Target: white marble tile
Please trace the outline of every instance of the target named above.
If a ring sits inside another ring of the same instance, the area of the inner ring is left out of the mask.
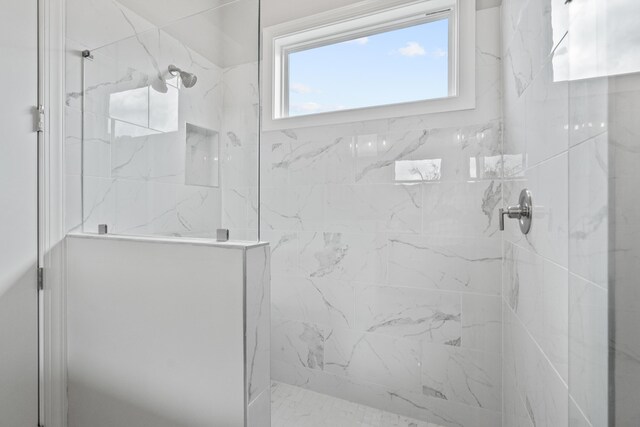
[[[497,238],[458,238],[405,235],[391,235],[389,239],[389,253],[388,284],[395,286],[401,286],[481,293],[498,295],[500,291],[501,243]]]
[[[83,60],[81,52],[87,48],[86,45],[65,37],[65,106],[81,110],[81,103],[83,67]]]
[[[277,275],[273,279],[271,304],[275,316],[288,319],[325,325],[332,327],[348,328],[355,326],[355,290],[351,284],[329,279]]]
[[[182,185],[185,181],[185,156],[184,141],[179,139],[177,132],[159,133],[143,128],[137,128],[141,135],[124,133],[119,136],[118,130],[111,144],[111,155],[110,168],[111,176],[123,179],[174,183]],[[133,126],[115,121],[114,125],[116,129],[130,128]]]
[[[584,280],[572,274],[570,275],[569,306],[569,391],[576,404],[592,426],[605,426],[608,422],[609,390],[608,380],[609,362],[608,294],[606,290]]]
[[[270,249],[267,245],[261,247],[248,249],[246,253],[245,303],[246,307],[246,383],[247,401],[248,405],[255,404],[257,399],[265,399],[269,401],[269,397],[257,397],[270,391],[270,331],[271,327],[270,316]],[[265,405],[265,402],[258,403],[258,405]]]
[[[81,175],[67,175],[65,177],[65,212],[64,216],[65,226],[65,231],[68,232],[76,229],[82,225],[82,179]]]
[[[503,393],[502,416],[502,425],[512,427],[534,427],[524,402],[522,400],[516,386],[515,379],[512,372],[503,372],[503,385],[502,389]]]
[[[538,347],[515,314],[505,304],[504,309],[504,320],[505,324],[503,341],[505,348],[505,375],[513,375],[517,390],[524,403],[533,425],[543,425],[563,427],[568,425],[568,390],[566,385]]]
[[[271,327],[271,356],[273,360],[296,366],[313,369],[323,370],[325,366],[325,340],[330,332],[324,327],[309,323],[304,323],[280,319],[272,316]]]
[[[461,331],[461,318],[460,295],[455,293],[416,289],[391,287],[387,286],[367,286],[356,289],[356,326],[358,330],[362,330],[372,333],[390,335],[419,341],[439,343],[455,346],[460,345]]]
[[[458,402],[496,411],[501,411],[501,361],[499,355],[448,346],[435,345],[424,343],[422,349],[422,384],[423,394],[450,401]]]
[[[564,153],[527,170],[524,179],[511,181],[505,181],[505,205],[513,205],[517,203],[521,189],[527,188],[531,191],[534,206],[532,228],[526,236],[521,233],[517,221],[506,219],[504,238],[508,240],[523,246],[541,256],[547,258],[564,267],[568,267],[568,153]]]
[[[263,174],[265,185],[282,185],[287,186],[291,185],[342,184],[349,184],[354,182],[354,160],[353,141],[351,137],[338,136],[334,138],[327,137],[321,133],[307,139],[300,139],[304,136],[293,131],[267,132],[262,142],[264,148],[262,162],[264,169]]]
[[[82,118],[83,122],[82,126],[84,130],[84,138],[81,142],[82,148],[82,170],[85,177],[114,178],[118,176],[112,175],[111,165],[112,159],[112,150],[111,139],[112,135],[111,120],[107,117],[85,112]]]
[[[502,316],[501,313],[501,296],[495,296],[471,294],[466,293],[461,295],[461,323],[462,327],[461,342],[461,347],[467,349],[472,349],[497,354],[501,353]]]
[[[502,177],[500,157],[501,151],[501,122],[496,120],[481,124],[439,129],[418,130],[371,135],[369,141],[366,135],[354,138],[356,146],[365,146],[356,150],[356,182],[361,183],[425,182],[438,181],[465,181],[471,179],[493,179]]]
[[[93,59],[84,59],[84,91],[79,95],[84,94],[84,111],[104,116],[114,115],[128,122],[144,126],[148,124],[148,113],[145,119],[145,114],[148,110],[146,89],[150,83],[150,79],[156,71],[152,69],[146,70],[139,70],[127,63],[116,59],[120,53],[125,53],[128,46],[118,43],[106,49],[101,49],[92,52]],[[82,99],[74,92],[69,92],[67,96],[67,103],[80,109]],[[129,40],[128,44],[135,47],[137,51],[142,50],[146,54],[138,42],[134,44]],[[157,33],[148,33],[147,38]]]
[[[247,427],[272,427],[271,416],[271,387],[269,383],[269,387],[265,390],[248,405],[247,410],[247,418],[246,423]]]
[[[298,243],[298,234],[294,231],[289,231],[271,230],[262,228],[260,236],[262,240],[270,242],[271,254],[271,264],[274,275],[281,276],[291,276],[299,274],[298,261],[299,256]]]
[[[513,37],[517,35],[519,29],[524,25],[526,17],[525,12],[525,8],[529,0],[504,0],[502,5],[501,22],[501,28],[503,33],[502,38],[504,42],[505,46],[509,45]]]
[[[567,313],[568,301],[568,273],[566,269],[544,259],[527,250],[505,241],[504,264],[503,293],[511,308],[515,312],[542,350],[566,382],[568,377],[568,317]]]
[[[272,362],[272,366],[276,366],[280,373],[287,375],[288,382],[342,399],[377,408],[411,418],[423,420],[445,426],[458,427],[462,426],[485,427],[494,427],[500,423],[500,413],[424,395],[422,392],[416,393],[391,389],[363,380],[340,376],[323,371],[295,367],[294,369],[280,369],[278,362]]]
[[[514,88],[505,84],[504,110],[509,112],[504,118],[503,154],[505,163],[504,172],[504,177],[519,177],[523,176],[527,165],[526,148],[527,135],[526,126],[526,96],[518,96]],[[510,64],[505,63],[505,67]]]
[[[209,232],[216,229],[220,221],[219,211],[220,195],[217,189],[198,187],[187,187],[175,184],[124,180],[119,180],[118,205],[117,204],[118,232],[128,234],[152,234],[181,236],[196,235],[200,232]]]
[[[82,171],[82,112],[70,107],[65,107],[65,142],[64,147],[65,157],[64,161],[65,173],[69,175],[80,175]]]
[[[604,287],[608,286],[609,214],[609,170],[608,133],[604,133],[571,148],[569,154],[569,267],[572,272]]]
[[[605,78],[597,78],[593,79],[587,79],[573,80],[569,82],[569,118],[570,124],[569,129],[570,145],[572,146],[607,131],[609,119],[608,117],[609,105],[608,101],[609,81]]]
[[[89,2],[82,0],[69,0],[66,5],[67,14],[66,27],[68,37],[73,40],[85,43],[91,50],[134,35],[153,28],[153,25],[142,17],[116,1],[106,0],[94,0]]]
[[[558,47],[553,56],[549,58],[525,95],[526,99],[526,152],[529,166],[535,165],[568,149],[569,105],[568,83],[566,75],[561,75],[567,66],[568,61],[567,54],[567,43],[565,39]]]
[[[527,8],[524,12],[527,20],[526,25],[527,30],[528,44],[532,49],[531,53],[533,57],[533,61],[543,64],[545,59],[556,50],[568,31],[569,25],[569,5],[563,0],[548,0],[544,1],[528,1]]]
[[[568,27],[568,8],[562,0],[554,0],[545,2],[535,1],[521,1],[511,0],[505,8],[505,17],[502,21],[505,25],[505,58],[508,63],[505,76],[505,84],[515,86],[518,96],[522,95],[534,80],[542,68],[547,59],[566,34]]]
[[[325,343],[325,350],[324,371],[352,378],[356,380],[370,382],[394,389],[399,389],[417,392],[421,391],[420,382],[420,358],[421,352],[420,343],[416,341],[379,334],[365,333],[353,330],[334,328],[327,337]]]
[[[307,230],[321,230],[325,216],[325,202],[326,198],[324,186],[299,186],[284,188],[261,188],[261,221],[264,229]]]
[[[330,426],[393,427],[441,427],[435,424],[410,418],[350,402],[337,398],[281,383],[273,383],[272,390],[272,417],[271,426],[276,427],[292,427],[307,426],[311,427]]]
[[[377,185],[327,186],[325,198],[325,229],[331,231],[372,232],[400,231],[414,233],[420,233],[422,228],[422,194],[420,186],[408,184],[404,185],[381,184]]]
[[[377,235],[346,233],[314,232],[300,232],[298,236],[299,240],[299,269],[305,277],[316,278],[323,278],[364,283],[384,283],[386,279],[388,244],[385,235]]]
[[[83,195],[82,199],[83,207],[83,231],[88,232],[98,232],[98,224],[106,224],[110,227],[113,227],[115,223],[116,201],[116,181],[108,178],[92,177],[88,176],[83,178]]]
[[[502,185],[500,181],[473,181],[460,183],[433,183],[423,184],[423,234],[451,237],[460,237],[491,236],[498,233],[498,217],[497,210],[501,206],[502,192]]]
[[[489,410],[475,406],[471,406],[429,396],[402,391],[390,392],[390,404],[394,411],[402,413],[415,418],[425,419],[443,426],[458,427],[462,426],[485,427],[494,427],[500,425],[501,419],[500,412]]]
[[[224,185],[221,187],[222,199],[221,207],[222,213],[222,227],[232,229],[248,229],[248,218],[250,205],[253,200],[253,196],[248,188],[235,188]]]
[[[585,417],[582,411],[578,407],[573,399],[569,398],[569,421],[568,425],[571,427],[594,427]],[[605,424],[600,424],[603,426],[607,426],[606,422]]]

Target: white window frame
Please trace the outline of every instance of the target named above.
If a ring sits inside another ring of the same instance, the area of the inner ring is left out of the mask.
[[[361,3],[263,29],[263,78],[263,129],[275,130],[427,114],[470,109],[475,108],[475,0],[421,0],[417,1],[397,0],[370,0]],[[449,17],[449,96],[442,98],[310,114],[288,117],[288,53],[300,51],[392,30],[434,21],[445,17]]]

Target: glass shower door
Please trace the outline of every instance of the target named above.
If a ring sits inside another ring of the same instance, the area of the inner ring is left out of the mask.
[[[258,134],[258,8],[255,0],[242,0],[209,10],[84,53],[84,80],[82,156],[82,204],[83,232],[98,233],[101,225],[111,234],[212,238],[220,227],[229,229],[233,240],[257,240]]]

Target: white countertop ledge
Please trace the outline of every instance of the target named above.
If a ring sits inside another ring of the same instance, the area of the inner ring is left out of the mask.
[[[67,234],[67,238],[94,239],[102,239],[148,243],[176,244],[189,245],[219,247],[229,249],[249,249],[268,245],[268,242],[238,241],[234,241],[220,242],[210,238],[175,237],[165,236],[136,236],[128,235],[100,234],[73,232]]]

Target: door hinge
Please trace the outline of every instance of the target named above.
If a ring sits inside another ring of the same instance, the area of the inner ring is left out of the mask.
[[[38,290],[43,290],[44,288],[44,268],[42,267],[38,267],[37,270],[37,278]]]
[[[45,131],[45,109],[43,105],[38,105],[37,109],[36,110],[36,130],[39,134]]]

